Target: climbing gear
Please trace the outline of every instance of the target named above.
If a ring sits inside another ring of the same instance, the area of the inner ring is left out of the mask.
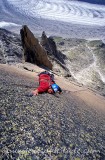
[[[50,76],[51,81],[55,82],[54,81],[54,74],[52,74],[52,73],[45,70],[46,71],[44,71],[37,75],[40,76],[42,74],[46,74]]]

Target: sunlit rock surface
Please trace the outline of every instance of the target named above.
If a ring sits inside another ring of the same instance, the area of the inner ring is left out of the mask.
[[[64,91],[61,95],[40,94],[39,96],[32,96],[34,97],[27,96],[32,90],[38,86],[38,82],[35,78],[25,76],[24,71],[13,72],[12,68],[11,66],[11,70],[6,69],[0,66],[0,102],[1,106],[0,108],[1,112],[1,116],[0,120],[1,122],[0,127],[1,141],[0,147],[1,149],[0,154],[1,152],[0,158],[4,160],[17,159],[25,160],[27,159],[34,160],[57,159],[55,160],[64,159],[79,159],[77,160],[86,159],[86,160],[93,159],[104,160],[105,156],[105,121],[105,109],[102,113],[102,110],[98,108],[98,111],[96,108],[86,105],[84,101],[80,101],[72,92],[69,93]]]

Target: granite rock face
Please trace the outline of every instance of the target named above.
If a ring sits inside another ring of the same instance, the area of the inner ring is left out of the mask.
[[[1,140],[0,149],[0,158],[3,160],[66,160],[104,160],[105,158],[105,112],[100,111],[95,109],[88,106],[82,101],[78,100],[78,98],[74,96],[74,94],[63,91],[63,93],[59,95],[53,95],[45,93],[37,96],[27,96],[27,94],[38,85],[36,80],[29,77],[23,75],[18,73],[18,74],[6,71],[4,68],[0,68],[0,90],[1,92],[0,97],[1,111],[1,115],[0,122],[1,120],[0,129]]]
[[[5,65],[5,63],[9,64],[13,64],[22,62],[23,51],[22,50],[21,40],[19,35],[12,33],[4,29],[0,29],[0,63],[4,63]]]
[[[34,37],[33,33],[31,32],[27,26],[23,26],[23,27],[20,32],[22,41],[22,45],[24,50],[24,58],[26,62],[28,62],[39,65],[43,65],[49,68],[50,69],[52,69],[52,64],[50,60],[49,60],[46,52],[43,48],[39,43],[38,39]]]
[[[44,31],[43,32],[41,37],[41,41],[40,42],[43,47],[47,52],[48,58],[49,56],[51,60],[53,65],[53,70],[59,74],[63,74],[65,76],[69,75],[70,77],[71,75],[66,65],[65,61],[67,58],[67,56],[66,56],[61,52],[58,50],[57,51],[57,46],[53,38],[54,37],[47,37]]]

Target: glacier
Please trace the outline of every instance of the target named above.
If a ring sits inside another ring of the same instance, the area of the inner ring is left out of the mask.
[[[77,1],[59,0],[58,1],[54,0],[29,0],[31,1],[25,0],[1,0],[0,5],[1,10],[0,19],[0,27],[2,27],[2,22],[4,21],[5,23],[4,28],[11,30],[16,31],[20,29],[22,25],[28,25],[33,32],[37,34],[40,34],[43,30],[47,32],[49,34],[47,35],[55,34],[59,36],[72,37],[82,38],[93,39],[105,39],[105,5],[89,4],[91,3]],[[11,25],[11,27],[6,23],[11,24],[18,24],[16,25]]]

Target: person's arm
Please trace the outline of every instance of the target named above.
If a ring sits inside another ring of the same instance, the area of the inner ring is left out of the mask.
[[[42,93],[47,92],[47,91],[49,87],[49,82],[50,78],[49,75],[45,74],[41,74],[39,77],[39,85],[33,92],[32,91],[33,95],[38,95],[38,93]]]
[[[38,95],[39,93],[43,93],[47,91],[48,88],[45,84],[44,86],[40,86],[36,89],[33,91],[32,90],[33,95]]]
[[[62,90],[59,86],[59,91],[58,89],[60,95],[61,92],[62,94]]]
[[[33,91],[32,92],[33,95],[38,95],[39,91],[38,93],[38,89],[37,89]]]

